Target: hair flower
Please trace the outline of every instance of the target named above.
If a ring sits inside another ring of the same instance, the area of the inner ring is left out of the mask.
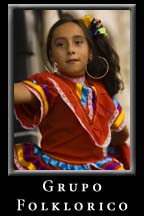
[[[85,24],[85,25],[89,30],[92,34],[93,35],[95,36],[99,34],[106,36],[108,35],[105,28],[104,28],[102,23],[100,19],[96,19],[91,17],[92,16],[85,15],[85,16],[80,18],[79,20]]]
[[[80,17],[79,20],[84,23],[87,28],[90,28],[92,20],[92,17],[91,17],[87,15],[83,16],[85,17]]]
[[[102,34],[106,36],[107,34],[106,29],[104,28],[102,23],[100,19],[96,19],[94,17],[91,23],[91,30],[94,36],[95,35],[96,36],[98,34]]]

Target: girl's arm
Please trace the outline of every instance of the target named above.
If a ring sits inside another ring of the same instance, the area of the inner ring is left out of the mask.
[[[15,83],[14,86],[14,104],[18,104],[27,103],[31,104],[30,103],[38,105],[39,103],[39,102],[35,95],[30,92],[22,83]]]
[[[112,138],[110,146],[108,148],[108,155],[113,157],[117,159],[119,161],[123,163],[124,167],[126,170],[130,170],[130,147],[126,141],[128,139],[129,135],[128,127],[126,126],[119,132],[112,132]]]
[[[118,145],[122,144],[123,143],[128,139],[129,135],[129,131],[127,126],[126,126],[119,132],[112,132],[112,136],[111,145],[115,146]]]

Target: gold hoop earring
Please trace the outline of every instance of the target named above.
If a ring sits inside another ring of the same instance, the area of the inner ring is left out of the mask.
[[[91,75],[88,71],[86,67],[86,72],[89,77],[96,80],[104,78],[108,73],[109,71],[109,63],[108,62],[104,57],[98,56],[98,58],[102,59],[105,63],[107,68],[106,69],[105,73],[102,75],[98,77]]]

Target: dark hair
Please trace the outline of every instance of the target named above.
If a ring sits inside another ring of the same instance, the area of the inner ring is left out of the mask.
[[[66,14],[52,26],[47,37],[46,52],[48,60],[52,66],[51,55],[51,42],[53,35],[53,33],[57,27],[65,23],[69,22],[73,22],[80,26],[84,32],[85,35],[90,48],[92,50],[93,56],[93,60],[89,62],[88,66],[87,68],[89,73],[93,76],[101,76],[106,70],[106,65],[104,61],[98,61],[98,56],[100,56],[106,59],[109,65],[109,72],[104,78],[97,80],[102,83],[109,94],[112,97],[120,91],[118,90],[123,90],[124,88],[124,84],[122,80],[120,78],[120,72],[119,57],[112,45],[112,41],[109,36],[100,35],[94,36],[90,33],[89,29],[79,20],[75,18],[71,15],[70,14]],[[86,79],[89,80],[89,78],[87,74],[86,75]]]

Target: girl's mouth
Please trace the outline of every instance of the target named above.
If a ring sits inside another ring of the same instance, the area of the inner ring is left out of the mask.
[[[67,63],[74,63],[80,61],[77,59],[70,59],[65,62]]]

